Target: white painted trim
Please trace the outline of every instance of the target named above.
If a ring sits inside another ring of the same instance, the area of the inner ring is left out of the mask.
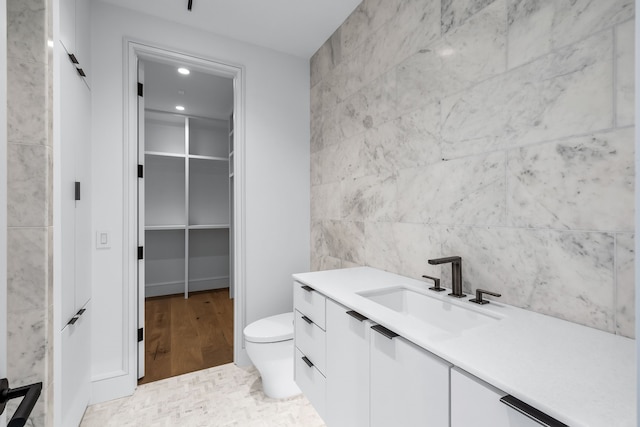
[[[4,208],[0,210],[0,302],[1,312],[7,313],[7,212],[7,117],[7,10],[6,1],[2,0],[0,7],[0,57],[4,59],[5,66],[0,67],[0,99],[4,100],[0,105],[0,203]],[[0,378],[7,378],[7,316],[3,314],[0,318]],[[6,423],[6,413],[0,416],[0,426],[4,427]]]
[[[143,58],[185,63],[196,69],[201,69],[234,79],[234,108],[236,112],[235,125],[235,192],[234,218],[235,232],[235,277],[236,293],[234,303],[234,362],[240,365],[246,365],[250,363],[243,347],[244,343],[241,326],[245,324],[245,300],[244,296],[245,264],[245,166],[245,71],[244,66],[218,60],[188,55],[131,39],[124,39],[123,44],[124,67],[123,108],[123,121],[124,125],[123,146],[124,179],[123,190],[123,301],[124,312],[123,327],[123,362],[122,370],[125,374],[112,377],[103,376],[93,383],[92,399],[94,403],[132,394],[137,385],[136,365],[137,361],[137,227],[137,149],[137,59]]]

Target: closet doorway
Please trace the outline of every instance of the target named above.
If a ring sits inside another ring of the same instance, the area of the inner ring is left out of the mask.
[[[236,290],[235,276],[234,177],[235,78],[215,67],[193,62],[188,59],[147,54],[137,56],[138,88],[137,92],[138,166],[138,336],[138,377],[141,384],[232,362],[235,342],[234,318]]]

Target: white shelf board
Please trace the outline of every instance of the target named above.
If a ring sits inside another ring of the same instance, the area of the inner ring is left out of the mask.
[[[165,152],[149,151],[145,151],[145,155],[156,156],[164,157],[168,157],[185,158],[185,154],[175,153]]]
[[[148,231],[169,230],[183,230],[187,227],[185,225],[181,225],[178,224],[174,225],[157,225],[145,226],[145,230]]]
[[[211,224],[207,225],[189,225],[188,228],[189,230],[208,229],[226,229],[230,228],[230,224]]]
[[[191,159],[195,159],[208,160],[224,162],[228,162],[228,158],[199,155],[191,155],[187,156]]]

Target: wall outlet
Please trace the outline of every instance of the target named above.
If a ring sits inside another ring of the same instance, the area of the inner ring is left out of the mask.
[[[108,231],[100,231],[96,232],[96,248],[99,249],[109,249],[110,247],[110,236]]]

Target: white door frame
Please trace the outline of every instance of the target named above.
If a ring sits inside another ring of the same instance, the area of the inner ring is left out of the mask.
[[[124,305],[126,314],[124,335],[126,340],[125,350],[128,362],[127,371],[135,386],[137,382],[138,343],[137,338],[138,304],[137,293],[137,270],[138,266],[137,253],[138,238],[137,221],[137,190],[138,186],[137,169],[138,148],[137,95],[137,67],[139,58],[160,61],[180,62],[193,68],[203,70],[220,76],[232,78],[234,82],[234,216],[234,284],[235,288],[234,309],[234,362],[238,364],[242,360],[243,338],[242,327],[245,314],[245,181],[245,73],[244,66],[177,52],[173,50],[130,39],[125,39],[125,60],[124,151],[124,176],[123,203],[124,247],[123,253],[124,279],[126,288]]]

